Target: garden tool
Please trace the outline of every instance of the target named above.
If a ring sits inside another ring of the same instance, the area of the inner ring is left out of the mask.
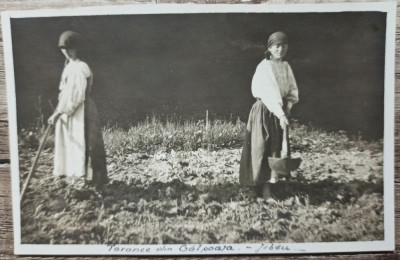
[[[275,183],[279,176],[286,176],[292,171],[299,167],[301,162],[301,158],[291,158],[290,150],[289,145],[289,135],[288,126],[286,125],[283,129],[283,139],[282,144],[281,157],[268,157],[268,162],[271,169],[271,178],[270,183]]]
[[[24,195],[28,186],[33,173],[37,165],[38,160],[41,152],[43,148],[47,138],[50,132],[52,126],[53,125],[49,124],[46,129],[43,137],[42,138],[40,145],[38,150],[33,164],[31,168],[27,178],[24,185],[20,198],[20,202],[21,204],[24,198]]]

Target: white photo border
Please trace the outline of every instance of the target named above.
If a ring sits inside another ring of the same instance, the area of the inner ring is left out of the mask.
[[[144,4],[134,5],[90,7],[63,9],[51,9],[20,11],[6,11],[1,13],[4,47],[4,57],[6,72],[6,81],[8,108],[12,186],[13,219],[14,227],[14,253],[20,255],[185,255],[248,254],[292,254],[362,252],[385,251],[394,251],[395,247],[394,202],[394,163],[395,91],[395,54],[396,2],[359,3],[299,4],[285,4],[281,5],[263,4],[252,5],[246,4],[201,4]],[[363,12],[372,11],[387,12],[386,35],[384,99],[384,235],[384,241],[349,242],[297,243],[233,244],[221,244],[155,245],[43,245],[21,244],[20,209],[19,167],[16,104],[14,70],[11,34],[11,18],[25,18],[71,16],[117,15],[156,14],[205,13],[325,13],[343,12],[346,11]]]

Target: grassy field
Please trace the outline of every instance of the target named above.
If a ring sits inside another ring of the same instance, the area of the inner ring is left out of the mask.
[[[79,188],[64,180],[57,179],[52,176],[53,144],[51,138],[46,146],[21,208],[22,243],[67,244],[102,244],[106,243],[127,244],[213,243],[367,241],[384,239],[383,205],[383,141],[366,141],[361,138],[349,137],[343,132],[329,133],[293,122],[291,127],[292,157],[302,157],[303,161],[299,169],[291,173],[291,177],[274,185],[273,189],[278,201],[272,202],[254,196],[251,191],[239,185],[238,180],[239,163],[245,128],[245,124],[239,121],[189,121],[171,120],[163,122],[154,117],[127,129],[115,127],[105,127],[104,134],[110,182],[101,194],[92,187]],[[20,137],[20,179],[25,180],[38,145],[38,134],[22,130]]]

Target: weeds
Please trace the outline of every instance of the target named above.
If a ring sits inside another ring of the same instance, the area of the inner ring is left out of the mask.
[[[164,123],[154,115],[151,119],[147,118],[144,122],[139,123],[125,131],[117,127],[106,127],[104,131],[106,149],[117,154],[123,154],[131,152],[144,152],[153,154],[157,151],[161,151],[170,152],[171,150],[180,151],[194,151],[200,148],[211,150],[217,150],[223,148],[236,148],[242,146],[245,127],[245,124],[239,121],[234,123],[217,120],[210,122],[206,120],[178,122],[173,122],[168,120]]]

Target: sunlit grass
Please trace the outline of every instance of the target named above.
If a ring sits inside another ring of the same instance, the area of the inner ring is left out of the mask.
[[[177,122],[169,120],[162,122],[156,115],[126,130],[116,127],[106,127],[103,131],[106,149],[115,153],[134,152],[142,152],[153,153],[157,151],[194,151],[200,148],[215,150],[223,148],[232,148],[242,146],[245,129],[245,124],[239,120],[235,123],[216,120],[208,123],[206,120]]]

